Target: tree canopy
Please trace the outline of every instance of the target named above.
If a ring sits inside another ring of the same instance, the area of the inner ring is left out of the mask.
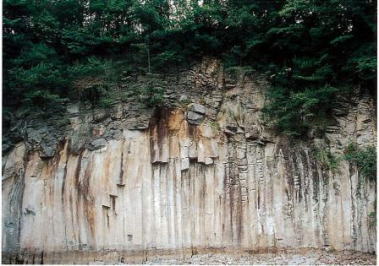
[[[301,135],[314,124],[316,118],[325,116],[333,105],[333,100],[336,95],[347,93],[354,87],[376,93],[376,1],[368,0],[216,0],[187,1],[178,0],[5,0],[3,7],[4,69],[3,73],[4,103],[5,110],[11,110],[25,104],[37,108],[56,108],[64,99],[76,97],[72,90],[72,83],[81,75],[96,75],[104,70],[103,61],[114,59],[122,59],[133,69],[146,72],[159,71],[163,65],[173,69],[199,59],[204,55],[220,57],[226,67],[247,66],[267,74],[272,84],[269,94],[270,102],[264,110],[278,129],[290,135]]]

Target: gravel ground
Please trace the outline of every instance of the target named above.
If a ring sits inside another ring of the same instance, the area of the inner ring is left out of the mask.
[[[326,264],[349,265],[376,265],[376,256],[371,254],[343,251],[345,252],[332,252],[316,250],[309,251],[302,251],[301,253],[291,252],[287,252],[259,254],[246,255],[246,254],[239,255],[233,254],[204,254],[194,255],[190,258],[186,259],[171,259],[157,258],[144,262],[147,264],[258,264],[291,265],[305,265]]]

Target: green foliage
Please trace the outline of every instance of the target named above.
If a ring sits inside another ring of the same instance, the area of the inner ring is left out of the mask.
[[[184,60],[183,56],[182,56],[175,51],[166,51],[156,55],[153,59],[152,62],[153,67],[158,71],[160,69],[168,68],[171,66],[179,66]]]
[[[77,99],[79,93],[74,87],[78,80],[99,80],[97,86],[80,86],[81,90],[93,91],[81,94],[84,101],[86,96],[91,101],[109,101],[109,89],[117,82],[122,67],[116,62],[122,62],[123,67],[136,72],[149,73],[173,71],[204,56],[216,56],[224,59],[225,68],[255,70],[267,73],[271,78],[272,88],[268,93],[269,104],[264,109],[266,117],[275,127],[289,135],[301,137],[319,121],[324,121],[334,104],[335,95],[346,93],[345,87],[360,87],[375,93],[376,69],[376,1],[297,0],[275,1],[258,0],[200,1],[135,0],[131,1],[75,0],[54,1],[46,0],[5,0],[3,5],[4,71],[4,103],[8,109],[16,109],[25,104],[34,104],[50,97],[59,105],[58,100],[66,98]],[[146,85],[144,89],[140,89],[139,94],[146,104],[153,106],[162,102],[162,91],[154,86]]]
[[[232,66],[234,67],[229,67],[225,69],[225,72],[230,75],[233,79],[237,79],[242,76],[250,74],[254,71],[251,66]]]
[[[20,87],[25,88],[39,88],[37,87],[54,90],[58,90],[60,86],[61,87],[65,87],[67,84],[63,75],[62,74],[62,69],[52,64],[48,63],[39,63],[39,64],[28,69],[22,68],[11,69],[11,73],[18,77],[16,81]]]
[[[141,99],[146,101],[145,105],[146,104],[149,107],[153,107],[158,106],[162,104],[164,99],[164,89],[161,87],[147,87],[142,89]]]
[[[363,177],[367,178],[371,180],[376,180],[376,148],[373,146],[369,146],[364,148],[360,148],[355,144],[351,144],[346,148],[345,153],[345,159],[349,161],[350,163],[354,163],[356,164],[361,175]]]
[[[126,90],[126,97],[128,98],[132,97],[138,102],[146,107],[155,107],[160,106],[164,103],[164,99],[165,87],[160,78],[153,74],[149,74],[144,76],[140,82],[134,83],[129,84]]]
[[[282,21],[281,25],[272,27],[266,33],[267,40],[272,40],[271,46],[281,52],[279,54],[270,49],[272,55],[277,55],[276,66],[273,70],[269,70],[273,75],[273,86],[272,91],[268,93],[270,104],[265,108],[266,116],[276,121],[275,126],[290,135],[301,136],[314,126],[312,117],[319,116],[326,117],[330,109],[334,105],[333,96],[345,93],[345,86],[355,86],[359,84],[374,88],[373,84],[376,74],[376,49],[372,46],[376,42],[374,35],[376,28],[372,25],[374,12],[370,9],[371,3],[364,1],[359,2],[318,1],[288,0],[277,14]],[[362,38],[362,32],[366,32],[367,38]]]
[[[314,151],[314,155],[316,160],[326,169],[332,171],[333,173],[337,171],[339,166],[339,161],[340,163],[341,158],[332,154],[329,149],[325,148],[318,148],[316,147]]]
[[[99,106],[103,108],[110,108],[114,103],[114,99],[113,99],[110,97],[102,96],[104,97],[101,97],[98,103]]]
[[[48,109],[52,107],[59,107],[62,105],[59,105],[67,100],[62,98],[55,94],[53,94],[48,91],[44,90],[35,90],[25,93],[24,104],[28,107],[40,106],[43,109]]]
[[[132,87],[132,94],[130,95],[136,96],[136,98],[139,102],[147,107],[154,107],[159,106],[163,103],[164,97],[164,91],[163,87],[147,85],[149,86],[142,86],[138,85]]]
[[[334,96],[337,91],[335,87],[325,86],[317,89],[308,89],[298,92],[288,92],[284,87],[275,87],[270,90],[268,95],[271,102],[265,106],[264,111],[266,115],[265,118],[267,122],[274,120],[273,122],[278,129],[289,136],[298,136],[303,134],[311,127],[317,125],[319,116],[323,117],[328,113],[331,107],[333,107],[333,102]]]
[[[77,62],[68,67],[67,71],[70,76],[74,78],[75,77],[79,78],[79,77],[103,75],[106,70],[106,66],[108,62],[105,62],[95,57],[88,57],[87,59],[81,62]]]
[[[124,62],[116,62],[112,60],[95,58],[90,57],[88,60],[87,66],[91,69],[92,73],[87,74],[93,76],[100,77],[109,85],[114,83],[117,82],[120,76],[121,69],[119,64],[121,63],[123,68],[128,66],[122,63]]]
[[[207,123],[211,126],[212,129],[216,131],[220,130],[220,126],[218,122],[216,121],[211,120]]]
[[[119,81],[121,72],[128,68],[125,61],[116,61],[94,57],[88,57],[85,61],[77,62],[66,69],[67,76],[71,81],[71,99],[77,99],[83,102],[88,101],[92,104],[93,107],[97,106],[104,107],[110,107],[114,101],[115,97],[112,94]]]
[[[98,106],[102,98],[106,96],[107,91],[102,84],[93,84],[95,85],[85,87],[79,90],[79,99],[84,102],[88,100],[92,105],[93,107]]]
[[[14,59],[14,63],[18,65],[22,65],[30,67],[35,66],[42,63],[51,63],[51,60],[57,60],[57,55],[55,50],[43,43],[38,43],[34,45],[26,48],[22,50],[18,58]]]

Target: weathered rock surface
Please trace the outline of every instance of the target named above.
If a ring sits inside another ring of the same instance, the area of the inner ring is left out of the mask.
[[[196,104],[191,104],[187,113],[187,119],[190,124],[197,125],[201,124],[201,123],[204,119],[206,111],[206,110],[205,106],[198,104],[194,103]]]
[[[338,112],[335,116],[336,124],[323,137],[294,143],[270,130],[261,120],[266,82],[258,75],[238,81],[234,87],[224,91],[222,72],[215,62],[207,62],[190,71],[183,81],[193,85],[192,90],[187,87],[186,95],[194,104],[187,108],[171,106],[138,115],[128,103],[118,103],[112,113],[93,115],[89,112],[79,112],[76,107],[70,107],[70,132],[56,148],[56,154],[48,161],[36,150],[28,149],[28,140],[22,142],[3,158],[3,254],[29,262],[33,256],[52,262],[64,261],[65,254],[82,254],[82,261],[96,253],[112,250],[122,252],[148,252],[163,250],[189,250],[205,248],[258,250],[296,248],[331,248],[337,250],[375,251],[376,239],[375,217],[376,183],[360,176],[356,166],[342,160],[335,171],[328,170],[313,154],[314,147],[323,147],[340,156],[351,141],[363,146],[376,144],[376,124],[372,101],[369,97],[357,98],[346,112]],[[179,83],[177,99],[184,93],[185,83]],[[190,112],[201,116],[201,120],[191,118]],[[199,97],[205,97],[200,105]]]

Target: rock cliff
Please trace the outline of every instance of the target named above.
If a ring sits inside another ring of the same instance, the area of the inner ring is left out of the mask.
[[[270,129],[261,118],[268,84],[260,74],[240,75],[234,78],[226,75],[216,60],[204,60],[204,62],[176,76],[166,77],[165,106],[154,110],[139,105],[132,101],[118,101],[108,110],[93,110],[74,104],[68,106],[66,115],[69,123],[59,134],[46,127],[25,127],[25,138],[3,157],[2,201],[3,205],[2,242],[3,256],[11,261],[36,262],[76,262],[110,258],[124,262],[139,254],[192,253],[202,249],[243,250],[259,251],[292,248],[321,248],[374,252],[376,248],[376,182],[361,177],[356,166],[341,158],[335,168],[329,167],[317,155],[317,151],[324,150],[337,157],[342,156],[347,146],[354,141],[359,146],[376,145],[376,120],[372,97],[363,96],[341,101],[331,116],[334,122],[322,136],[311,132],[306,140],[292,140]],[[138,77],[129,77],[136,82],[144,82]]]

